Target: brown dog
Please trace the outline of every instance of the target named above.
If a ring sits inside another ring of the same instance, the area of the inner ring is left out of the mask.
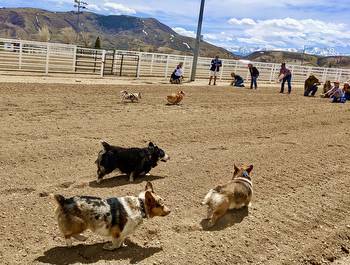
[[[182,101],[185,95],[186,94],[182,91],[181,91],[177,92],[177,94],[174,94],[167,96],[167,100],[169,104],[174,104],[172,105],[178,104]]]
[[[96,197],[84,196],[77,196],[69,198],[65,198],[61,195],[53,195],[58,205],[55,213],[57,218],[59,228],[66,240],[67,246],[71,246],[72,242],[71,239],[72,237],[80,241],[86,240],[80,233],[88,229],[102,236],[111,237],[112,242],[105,244],[104,249],[113,250],[122,246],[126,237],[135,231],[138,226],[142,223],[144,218],[151,218],[157,216],[166,216],[171,212],[164,204],[162,198],[155,194],[153,188],[152,184],[148,182],[144,191],[140,193],[138,197],[131,196],[119,197],[104,199]]]
[[[234,174],[232,180],[227,183],[223,185],[220,185],[215,188],[210,190],[203,200],[202,205],[208,205],[208,213],[207,217],[209,220],[209,226],[215,225],[218,220],[223,216],[224,216],[229,209],[238,209],[249,205],[251,201],[253,193],[253,187],[250,175],[254,165],[246,166],[239,168],[234,164]]]

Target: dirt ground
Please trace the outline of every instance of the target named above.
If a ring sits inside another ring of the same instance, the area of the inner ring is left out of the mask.
[[[0,256],[1,264],[188,264],[345,264],[349,264],[350,236],[350,171],[348,142],[350,138],[350,104],[332,104],[321,98],[304,98],[299,90],[290,95],[279,95],[277,87],[262,88],[256,91],[226,87],[185,86],[186,97],[180,106],[166,106],[165,96],[180,87],[163,85],[128,86],[129,90],[143,92],[141,103],[123,105],[119,100],[119,91],[126,87],[114,85],[0,83],[0,170]],[[76,242],[74,247],[66,248],[60,235],[54,215],[55,204],[45,193],[57,193],[65,195],[91,195],[105,197],[129,195],[136,195],[144,189],[146,180],[151,180],[157,193],[164,198],[172,213],[166,217],[146,220],[128,240],[127,247],[111,252],[101,249],[105,239],[88,232],[89,239],[83,244]],[[129,184],[126,177],[113,174],[97,185],[95,181],[95,159],[100,148],[99,139],[104,139],[113,144],[125,146],[145,146],[151,139],[171,156],[171,160],[151,170],[152,175]],[[254,197],[252,207],[229,212],[213,229],[208,229],[204,220],[206,209],[199,204],[209,189],[230,180],[234,164],[253,164]]]

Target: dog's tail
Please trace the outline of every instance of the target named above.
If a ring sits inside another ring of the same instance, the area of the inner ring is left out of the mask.
[[[103,146],[104,150],[107,151],[111,149],[111,146],[106,142],[102,140],[100,141],[102,146]]]
[[[206,205],[210,202],[212,194],[216,192],[214,189],[213,189],[209,190],[209,191],[202,202],[201,205]]]
[[[59,206],[63,207],[66,200],[64,196],[57,194],[50,194],[50,197],[54,199],[58,205]]]

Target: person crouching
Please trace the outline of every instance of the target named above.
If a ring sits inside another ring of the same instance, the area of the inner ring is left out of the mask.
[[[233,79],[231,83],[231,86],[240,87],[244,87],[244,80],[241,76],[237,75],[233,72],[231,74],[232,79]]]
[[[308,97],[309,96],[315,96],[316,93],[320,84],[319,80],[313,75],[311,75],[306,79],[304,87],[304,96]]]
[[[175,69],[172,74],[170,79],[170,83],[173,84],[181,84],[184,78],[183,75],[184,74],[183,67],[183,62],[180,62]]]

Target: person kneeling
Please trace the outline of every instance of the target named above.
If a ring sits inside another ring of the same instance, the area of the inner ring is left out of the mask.
[[[244,87],[244,80],[241,76],[237,75],[233,72],[232,71],[231,76],[233,79],[231,83],[231,86],[240,87]]]
[[[184,77],[183,76],[183,71],[182,66],[183,68],[183,64],[181,61],[179,64],[173,72],[170,79],[170,83],[173,84],[181,84],[181,81],[182,83]]]
[[[304,87],[304,96],[309,97],[307,96],[315,96],[316,93],[318,89],[318,85],[320,85],[320,83],[318,79],[313,75],[310,75],[308,79],[306,79]],[[311,95],[310,94],[311,92]]]

